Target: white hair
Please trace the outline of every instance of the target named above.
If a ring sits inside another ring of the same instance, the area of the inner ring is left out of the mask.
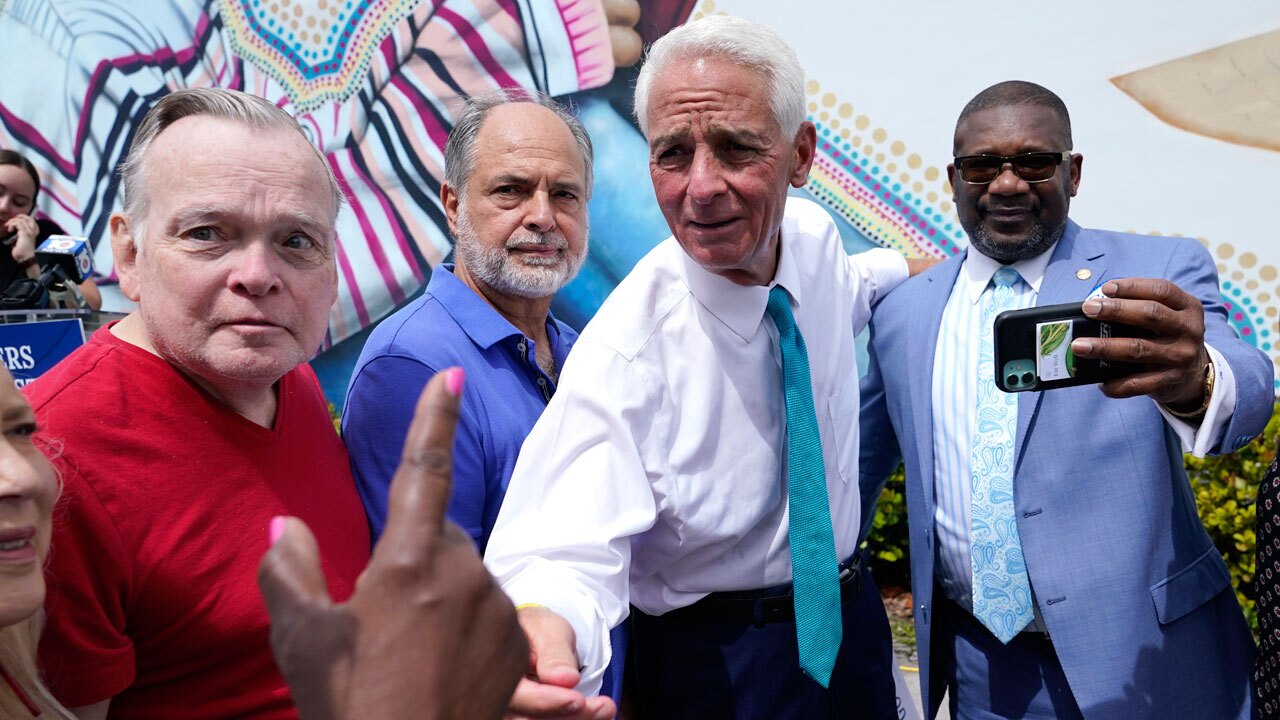
[[[634,102],[636,118],[643,133],[648,137],[648,99],[654,79],[672,60],[692,58],[722,58],[755,70],[767,80],[773,113],[784,136],[789,137],[798,131],[805,118],[804,72],[792,47],[774,30],[755,22],[727,15],[718,15],[691,22],[673,30],[655,42],[649,49],[637,80]]]

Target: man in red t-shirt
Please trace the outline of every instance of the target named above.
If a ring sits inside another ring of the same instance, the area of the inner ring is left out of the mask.
[[[336,294],[335,220],[343,197],[328,165],[287,114],[267,101],[234,91],[208,88],[177,91],[161,100],[140,125],[123,171],[124,211],[111,218],[112,247],[121,290],[139,306],[26,389],[61,473],[65,489],[55,515],[41,662],[57,698],[83,718],[290,718],[298,716],[269,646],[269,619],[255,580],[273,516],[297,516],[315,530],[330,591],[339,601],[349,595],[369,556],[369,533],[344,449],[333,428],[315,376],[305,362],[320,344]]]

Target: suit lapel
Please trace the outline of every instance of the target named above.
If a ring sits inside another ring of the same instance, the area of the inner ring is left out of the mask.
[[[934,454],[932,409],[932,389],[937,346],[942,316],[966,253],[959,253],[921,277],[927,281],[917,292],[917,307],[920,311],[919,323],[908,322],[906,330],[909,334],[908,357],[919,361],[908,360],[911,386],[912,423],[915,428],[924,428],[925,432],[918,432],[917,453],[922,478],[926,479],[921,495],[927,502],[927,511],[932,518],[934,503]]]
[[[1072,302],[1082,302],[1094,289],[1107,280],[1105,251],[1094,242],[1093,234],[1069,220],[1062,236],[1046,269],[1036,304],[1042,306]],[[1026,446],[1029,428],[1042,402],[1044,392],[1023,393],[1019,399],[1016,441],[1018,449],[1015,462],[1020,461]]]

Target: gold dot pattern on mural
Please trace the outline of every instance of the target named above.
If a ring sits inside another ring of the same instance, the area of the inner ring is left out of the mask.
[[[1277,271],[1275,267],[1268,265],[1262,267],[1259,272],[1259,276],[1261,280],[1268,282],[1275,280],[1277,276]]]
[[[1245,252],[1240,255],[1238,261],[1241,267],[1248,269],[1253,267],[1257,262],[1257,258],[1255,254],[1251,252]]]
[[[1217,246],[1217,256],[1223,259],[1230,259],[1234,254],[1234,247],[1230,244],[1225,243]]]
[[[840,101],[834,92],[822,93],[821,83],[811,77],[804,86],[809,97],[807,108],[809,114],[865,156],[874,160],[890,174],[897,173],[900,167],[895,163],[887,163],[882,144],[889,143],[888,152],[899,158],[908,152],[906,144],[899,140],[890,141],[888,130],[876,127],[871,133],[871,138],[877,145],[865,144],[862,136],[846,126],[842,127],[841,120],[852,120],[853,127],[860,131],[867,131],[871,126],[870,118],[866,115],[854,116],[854,107],[849,103]],[[898,175],[900,182],[917,193],[924,193],[924,184],[918,181],[912,183],[911,174],[904,171]],[[931,184],[944,177],[938,167],[924,167],[924,179]],[[919,154],[911,153],[906,160],[906,166],[912,170],[919,170],[924,164]],[[939,195],[931,191],[928,196],[929,203],[936,203]],[[942,189],[950,195],[950,186],[944,180]],[[950,202],[941,207],[944,212],[950,212]],[[708,2],[705,6],[709,9],[713,6]],[[878,145],[882,151],[877,152]],[[834,108],[833,113],[827,110]]]

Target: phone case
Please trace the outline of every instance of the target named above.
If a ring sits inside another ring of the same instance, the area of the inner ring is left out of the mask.
[[[1136,364],[1075,357],[1070,350],[1071,340],[1078,337],[1143,337],[1147,334],[1138,328],[1124,324],[1090,319],[1083,314],[1081,302],[1006,311],[999,314],[994,323],[995,385],[1005,392],[1039,391],[1097,383],[1136,372],[1139,368]]]

